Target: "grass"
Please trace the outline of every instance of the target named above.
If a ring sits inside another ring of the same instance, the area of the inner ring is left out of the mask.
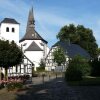
[[[100,86],[100,77],[95,77],[87,76],[82,78],[84,79],[80,81],[68,81],[68,85],[75,86]]]

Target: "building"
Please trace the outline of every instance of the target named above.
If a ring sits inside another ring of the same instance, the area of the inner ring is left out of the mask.
[[[15,19],[9,18],[3,18],[5,19],[1,21],[0,26],[0,39],[5,40],[9,40],[11,42],[13,39],[18,46],[19,44],[19,25],[20,25]],[[8,70],[8,76],[12,76],[23,75],[27,75],[25,74],[32,76],[32,66],[34,65],[32,61],[30,61],[24,54],[24,58],[22,64],[15,66],[10,67]],[[3,67],[1,68],[3,73],[5,72],[3,71],[5,71]]]
[[[24,52],[25,56],[33,62],[35,66],[34,65],[35,69],[35,71],[38,66],[39,68],[40,61],[43,60],[44,61],[46,57],[49,50],[48,46],[47,45],[48,42],[41,37],[35,29],[35,22],[33,14],[33,7],[29,12],[29,14],[27,24],[26,32],[23,38],[19,40],[21,41],[19,41],[20,43],[20,47],[21,45]]]
[[[59,41],[60,42],[55,43],[51,48],[46,58],[46,68],[44,68],[48,71],[55,70],[61,70],[65,71],[66,69],[66,67],[68,64],[69,59],[73,59],[73,56],[74,58],[77,54],[78,55],[82,56],[87,59],[91,59],[91,58],[88,52],[79,46],[79,45],[66,42],[67,41],[63,42]],[[66,58],[66,63],[64,67],[63,65],[63,69],[61,65],[60,67],[58,66],[57,65],[53,60],[54,56],[53,58],[53,54],[54,50],[59,46],[64,50]]]
[[[10,67],[8,70],[8,75],[11,76],[24,75],[28,75],[32,76],[32,67],[34,67],[35,71],[37,66],[38,68],[41,60],[45,61],[45,59],[49,50],[48,46],[47,48],[47,43],[49,43],[45,40],[36,32],[35,27],[35,22],[33,14],[33,7],[29,12],[29,14],[27,23],[26,32],[23,38],[19,40],[19,32],[20,34],[19,29],[20,26],[19,21],[18,23],[15,19],[9,18],[5,18],[3,19],[5,20],[1,21],[0,26],[0,39],[12,41],[13,39],[16,42],[23,51],[24,55],[23,62],[19,65]],[[4,73],[4,69],[2,68],[1,68],[3,73]]]
[[[5,18],[3,19],[5,20],[1,21],[0,26],[0,39],[9,40],[10,41],[14,40],[18,45],[19,43],[19,25],[20,25],[15,19],[9,18]]]

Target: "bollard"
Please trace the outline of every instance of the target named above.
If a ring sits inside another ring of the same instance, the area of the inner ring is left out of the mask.
[[[56,80],[57,78],[57,72],[56,74]]]
[[[49,81],[50,79],[50,74],[49,76]]]
[[[42,82],[44,83],[45,72],[44,74],[43,72],[42,77]]]

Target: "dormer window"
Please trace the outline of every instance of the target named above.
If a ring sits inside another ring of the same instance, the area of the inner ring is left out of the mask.
[[[16,29],[12,28],[12,32],[15,32],[15,30]]]
[[[6,27],[6,32],[9,32],[9,27]]]

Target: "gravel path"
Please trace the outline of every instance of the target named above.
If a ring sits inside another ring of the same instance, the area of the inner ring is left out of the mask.
[[[42,84],[42,79],[40,78],[41,79],[36,78],[33,85],[30,85],[28,90],[23,92],[19,92],[17,95],[17,100],[100,100],[100,87],[81,86],[80,88],[80,86],[78,87],[79,86],[71,87],[67,86],[63,79],[64,78],[60,78],[56,79],[52,78],[51,80],[48,80],[48,78],[44,79],[46,80],[44,84]]]

